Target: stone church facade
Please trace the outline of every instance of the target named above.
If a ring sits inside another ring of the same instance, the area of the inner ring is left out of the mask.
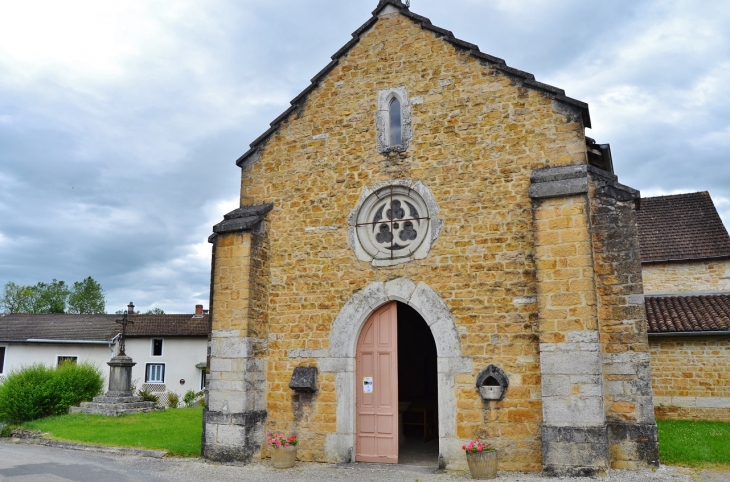
[[[381,450],[399,450],[383,437],[371,447],[364,408],[368,396],[392,392],[397,405],[423,398],[434,407],[439,464],[451,468],[465,465],[461,445],[476,437],[499,448],[501,469],[566,474],[597,474],[609,468],[633,468],[659,464],[636,222],[639,192],[620,184],[612,171],[609,149],[584,135],[590,121],[587,105],[461,40],[414,13],[398,0],[384,1],[310,85],[236,163],[242,170],[240,207],[214,227],[210,314],[212,323],[203,452],[211,460],[248,462],[265,454],[265,431],[297,432],[300,459],[327,462],[369,460]],[[398,350],[409,357],[389,358],[397,366],[398,380],[384,372],[367,373],[366,327],[388,305],[398,312]],[[291,379],[297,368],[312,376],[304,391]],[[502,395],[484,398],[478,384],[491,385]],[[434,346],[433,359],[419,358],[428,348]]]

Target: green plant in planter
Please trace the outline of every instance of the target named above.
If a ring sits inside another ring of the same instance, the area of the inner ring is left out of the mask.
[[[477,453],[491,451],[495,451],[496,449],[492,447],[488,444],[483,444],[476,440],[471,440],[468,445],[463,445],[461,449],[468,453]]]
[[[471,440],[468,445],[463,445],[462,448],[466,454],[467,461],[472,478],[477,479],[491,479],[497,477],[497,451],[487,443],[483,444],[476,440]]]

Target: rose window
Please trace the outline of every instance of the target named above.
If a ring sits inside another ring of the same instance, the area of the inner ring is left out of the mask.
[[[408,187],[395,185],[387,187],[373,193],[364,203],[358,213],[356,228],[356,232],[359,243],[366,252],[375,260],[384,260],[411,257],[423,243],[430,234],[430,219],[426,204],[417,192]]]

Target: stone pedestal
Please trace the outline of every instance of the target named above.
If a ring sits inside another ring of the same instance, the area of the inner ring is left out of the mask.
[[[136,363],[128,356],[122,355],[113,358],[108,364],[110,368],[109,383],[109,389],[104,396],[95,397],[92,402],[82,402],[79,407],[71,407],[70,413],[100,414],[110,416],[155,411],[156,403],[149,401],[144,401],[143,397],[133,395],[131,385],[132,368]]]

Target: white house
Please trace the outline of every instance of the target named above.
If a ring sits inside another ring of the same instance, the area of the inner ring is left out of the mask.
[[[107,363],[118,351],[118,343],[121,327],[116,321],[120,319],[121,315],[53,314],[10,314],[0,317],[0,379],[10,371],[36,363],[55,366],[64,361],[89,362],[99,366],[106,377],[108,373]],[[197,305],[195,314],[130,315],[126,339],[126,354],[136,362],[133,372],[133,380],[138,388],[146,389],[159,395],[165,401],[167,392],[174,392],[182,397],[188,390],[200,391],[204,387],[209,327],[209,317],[203,310],[202,305]]]

